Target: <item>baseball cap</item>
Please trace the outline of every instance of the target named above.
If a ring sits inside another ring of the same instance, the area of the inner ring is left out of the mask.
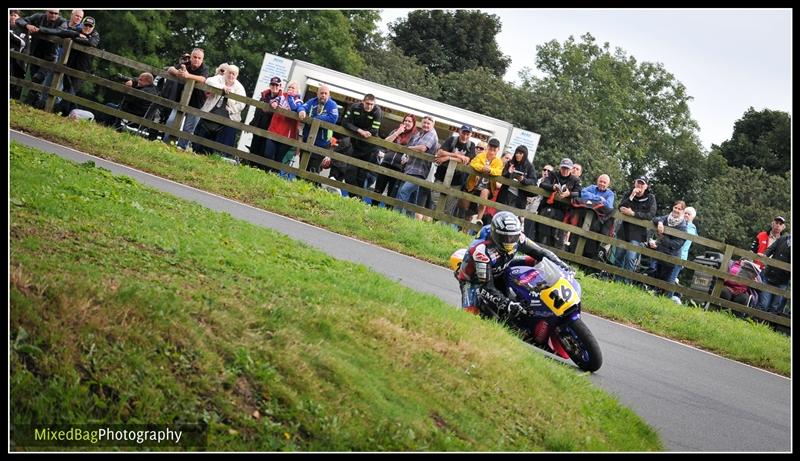
[[[500,147],[500,141],[496,138],[491,138],[488,143],[488,146],[496,147]]]
[[[270,79],[270,84],[279,84],[281,83],[281,79],[279,77],[275,76]]]
[[[465,132],[471,132],[473,131],[471,126],[466,124],[465,124],[461,126],[460,131]]]
[[[774,219],[774,221],[778,221],[782,223],[785,223],[785,218],[781,216],[776,216]]]
[[[96,23],[94,18],[90,16],[88,16],[83,20],[83,24],[87,26],[95,26]]]
[[[571,159],[567,158],[563,158],[561,161],[560,166],[560,168],[571,168],[573,167],[573,163]]]
[[[637,182],[641,182],[646,185],[648,185],[648,182],[646,177],[645,176],[641,176],[634,181]]]

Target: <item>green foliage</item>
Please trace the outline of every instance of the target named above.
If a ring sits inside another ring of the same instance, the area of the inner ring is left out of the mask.
[[[719,147],[720,152],[730,165],[736,167],[746,166],[757,169],[762,168],[770,175],[782,175],[788,171],[790,167],[791,139],[790,126],[791,121],[788,113],[766,109],[756,112],[752,106],[744,114],[742,118],[736,121],[731,139],[724,141]]]
[[[502,28],[499,17],[476,10],[459,10],[453,11],[420,9],[412,11],[406,19],[401,19],[389,25],[392,41],[408,56],[414,57],[434,74],[438,76],[483,67],[496,76],[503,77],[511,59],[500,51],[495,38]]]
[[[709,183],[704,185],[702,199],[697,207],[698,211],[696,222],[701,235],[747,249],[757,233],[768,228],[773,218],[778,215],[790,218],[791,202],[790,185],[787,177],[767,174],[764,170],[745,167],[740,168],[728,167],[723,174],[712,179]]]
[[[419,64],[416,58],[406,56],[399,48],[390,41],[386,41],[382,46],[376,46],[361,53],[365,62],[365,66],[359,76],[364,79],[432,99],[437,100],[441,97],[441,92],[438,78],[429,71],[427,67]]]
[[[347,73],[358,74],[365,64],[357,51],[368,49],[376,36],[378,13],[373,10],[344,11],[334,10],[87,10],[86,14],[97,18],[97,29],[101,36],[100,48],[131,59],[158,67],[174,65],[182,53],[188,52],[197,46],[205,50],[205,64],[212,70],[221,63],[226,62],[240,66],[239,80],[249,92],[254,87],[265,52],[307,61]],[[104,66],[99,73],[104,76],[111,76],[118,72],[129,74],[131,70],[118,66]],[[105,99],[102,88],[96,97]],[[88,93],[93,91],[90,85]]]

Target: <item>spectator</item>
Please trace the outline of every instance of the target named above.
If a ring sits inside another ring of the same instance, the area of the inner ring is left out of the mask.
[[[58,44],[40,39],[40,28],[55,30],[61,28],[66,21],[59,13],[59,9],[49,8],[43,13],[37,13],[25,18],[18,18],[15,23],[19,27],[25,29],[27,34],[31,38],[30,45],[30,55],[49,62],[55,62],[57,57],[56,50]],[[37,83],[43,83],[46,77],[47,69],[42,68],[32,62],[29,67],[32,82]],[[34,105],[38,99],[38,93],[33,90],[29,90],[27,101],[30,105]]]
[[[539,208],[543,196],[535,194],[527,198],[526,210],[538,215]],[[524,232],[528,238],[534,239],[535,235],[536,222],[532,220],[526,220],[524,223]],[[553,168],[551,165],[547,164],[542,168],[542,176],[536,181],[536,186],[540,187],[542,183],[546,178],[552,172]]]
[[[582,165],[576,162],[575,162],[572,167],[571,174],[577,178],[580,178],[582,174],[583,168],[582,170]]]
[[[766,230],[757,234],[751,246],[750,250],[764,257],[766,249],[782,236],[781,235],[785,228],[785,218],[781,216],[776,216],[773,220],[770,227],[769,232]],[[763,262],[755,261],[755,263],[763,272],[764,266]]]
[[[261,92],[260,101],[271,104],[272,100],[281,96],[282,92],[281,88],[282,82],[278,76],[273,76],[270,80],[269,87]],[[261,129],[268,130],[274,112],[268,111],[256,107],[254,116],[248,125]],[[252,154],[266,157],[266,142],[267,138],[254,134],[249,149]],[[265,168],[260,165],[257,166],[260,168]]]
[[[74,39],[81,30],[83,26],[82,21],[84,14],[83,10],[79,9],[74,9],[71,13],[69,21],[62,24],[58,29],[40,28],[39,33]],[[43,83],[44,87],[49,87],[52,83],[54,76],[54,72],[49,69],[44,69],[45,77]],[[71,82],[68,75],[64,74],[57,90],[62,90],[66,87],[69,92]],[[48,91],[44,90],[41,94],[35,105],[36,107],[41,108],[45,107]],[[63,48],[60,44],[56,44],[56,61],[60,60],[62,54]],[[57,105],[61,101],[61,97],[56,97],[55,101]],[[69,60],[72,61],[72,53]],[[87,45],[89,43],[82,43]]]
[[[393,142],[403,146],[407,145],[411,138],[417,134],[416,119],[413,114],[406,114],[403,119],[400,125],[386,137],[386,141]],[[390,197],[396,197],[399,179],[385,175],[378,175],[375,187],[375,192],[382,195],[386,189],[386,195]],[[397,171],[403,172],[403,154],[398,152],[388,151],[384,155],[381,166]],[[374,200],[371,204],[378,205]]]
[[[204,60],[204,50],[200,48],[194,48],[189,56],[188,62],[185,58],[185,54],[177,65],[169,67],[167,71],[171,76],[178,77],[181,81],[192,80],[201,83],[205,83],[208,73],[208,69],[203,62]],[[181,131],[188,133],[194,133],[196,127],[201,117],[187,113],[182,127]],[[194,89],[189,101],[189,106],[200,109],[204,105],[205,99],[205,91],[198,89]],[[170,91],[173,101],[179,101],[185,85],[184,83],[179,83]],[[188,139],[181,138],[176,145],[181,149],[186,149],[189,143]],[[168,118],[166,124],[171,125],[177,115],[177,110],[173,109]],[[165,133],[163,140],[166,144],[169,142],[170,135]]]
[[[106,106],[140,117],[145,117],[150,106],[151,102],[137,97],[133,94],[126,94],[119,104],[108,103]],[[156,96],[158,92],[154,84],[154,76],[148,72],[141,73],[136,81],[129,80],[125,82],[126,86],[131,87],[152,95]],[[117,117],[104,113],[97,114],[97,122],[108,126],[117,127],[120,121]]]
[[[791,234],[787,234],[779,238],[769,246],[764,254],[768,257],[784,262],[789,263],[791,258]],[[766,312],[778,315],[782,314],[787,300],[782,296],[765,291],[761,291],[759,307]],[[765,283],[780,289],[787,290],[791,274],[787,271],[771,266],[767,266],[763,273]]]
[[[677,200],[673,205],[671,213],[667,215],[653,218],[653,223],[657,225],[658,240],[651,240],[647,243],[650,248],[671,256],[679,256],[681,248],[685,240],[679,237],[663,233],[666,226],[682,232],[686,232],[686,222],[684,218],[685,202],[681,200]],[[675,264],[660,260],[656,260],[656,266],[655,271],[651,276],[673,284],[674,280],[670,278]]]
[[[464,124],[461,127],[457,135],[449,137],[441,146],[437,152],[435,158],[436,170],[434,174],[434,182],[443,183],[445,178],[449,162],[451,159],[466,166],[475,156],[476,145],[470,138],[473,130],[471,126]],[[462,209],[456,207],[458,201],[458,197],[447,196],[444,209],[444,213],[464,218]],[[455,171],[451,181],[451,187],[458,190],[462,188],[467,175],[463,172]],[[432,191],[432,200],[437,206],[440,199],[440,193],[437,191]]]
[[[382,121],[382,111],[377,104],[374,94],[366,94],[360,102],[351,105],[345,112],[342,122],[342,126],[356,133],[358,136],[351,136],[351,141],[353,148],[353,158],[377,164],[377,154],[378,146],[361,140],[368,139],[373,136],[378,136]],[[367,188],[366,181],[369,170],[348,164],[343,168],[346,172],[343,179],[349,184]]]
[[[696,226],[692,222],[696,216],[696,209],[693,207],[686,207],[684,214],[687,229],[686,232],[693,235],[698,235]],[[682,260],[687,260],[689,251],[692,241],[687,239],[681,247],[679,255]],[[670,279],[676,284],[678,284],[678,276],[684,266],[677,265],[676,264],[670,277]]]
[[[298,120],[276,113],[272,113],[271,117],[267,130],[272,133],[292,139],[296,139],[298,134]],[[293,81],[288,83],[285,93],[279,91],[278,96],[271,99],[270,104],[273,109],[279,108],[290,111],[296,112],[302,101],[298,93],[298,83]],[[271,139],[266,139],[264,154],[267,159],[282,163],[291,146]],[[269,170],[273,169],[268,167]]]
[[[438,135],[434,129],[435,121],[432,116],[425,115],[422,120],[422,128],[409,140],[408,147],[411,149],[426,153],[431,156],[431,160],[408,156],[404,168],[404,173],[417,178],[425,180],[431,168],[432,163],[438,144]],[[398,190],[397,197],[398,200],[416,204],[423,207],[425,203],[421,201],[419,191],[422,186],[405,180]],[[410,216],[415,216],[409,211],[401,209],[399,211]]]
[[[226,116],[235,122],[241,122],[241,112],[246,106],[245,102],[236,101],[227,97],[231,93],[246,97],[244,86],[237,79],[239,72],[238,66],[228,64],[224,75],[216,75],[207,79],[205,83],[209,86],[223,90],[222,95],[210,92],[205,94],[205,102],[201,109],[201,111]],[[223,144],[224,128],[226,126],[203,117],[198,124],[194,134],[200,137],[218,142]],[[212,149],[207,146],[197,146],[195,151],[199,153],[209,153]],[[226,145],[233,146],[235,139],[234,135]]]
[[[500,146],[500,141],[496,138],[492,138],[488,143],[488,148],[473,158],[469,165],[474,171],[492,176],[501,176],[503,169],[503,164],[501,158],[497,156]],[[471,193],[485,199],[489,199],[490,194],[494,194],[496,190],[497,186],[496,182],[487,178],[474,175],[470,175],[464,186],[464,191]],[[477,209],[477,214],[473,217],[472,222],[477,223],[482,222],[483,217],[486,207],[485,205],[479,205]],[[461,207],[465,208],[468,204],[471,211],[475,203],[461,199]]]
[[[537,177],[535,169],[528,159],[528,151],[525,145],[517,146],[511,159],[505,164],[502,175],[504,177],[512,180],[524,186],[532,185],[537,182]],[[497,201],[500,203],[513,206],[521,209],[525,208],[530,193],[507,185],[501,185]]]
[[[338,121],[338,107],[335,101],[330,98],[330,88],[326,84],[321,84],[318,89],[316,97],[311,99],[305,103],[298,106],[299,119],[302,121],[307,117],[316,118],[329,123],[334,124]],[[315,147],[329,148],[331,135],[327,129],[320,127],[314,142]],[[324,158],[320,155],[312,152],[308,167],[308,171],[319,172],[321,163]],[[306,123],[303,129],[303,141],[306,142],[310,131],[310,123]]]
[[[757,290],[732,280],[725,280],[723,289],[720,294],[721,298],[735,302],[744,305],[748,307],[757,308],[759,303],[759,294]],[[728,271],[730,274],[745,278],[763,284],[759,267],[749,260],[742,259],[736,261],[730,260]]]
[[[77,43],[86,46],[97,48],[100,41],[100,36],[96,29],[96,22],[94,17],[86,17],[80,27],[74,28],[67,28],[62,35],[71,38]],[[85,73],[92,73],[92,55],[72,48],[67,64],[70,67]],[[84,82],[76,77],[71,76],[64,74],[62,83],[64,91],[72,95],[76,95],[80,90]],[[76,103],[62,100],[57,109],[57,110],[65,114],[76,108]],[[74,10],[82,12],[81,10]]]
[[[611,219],[614,210],[615,194],[609,187],[612,179],[606,174],[601,174],[597,179],[596,183],[581,189],[580,199],[572,203],[575,208],[574,220],[570,224],[580,225],[585,218],[586,213],[591,212],[596,213],[588,230],[605,235],[613,235],[613,219]],[[598,259],[599,242],[595,240],[587,239],[584,249],[583,256]],[[574,240],[570,245],[570,250],[575,251]]]
[[[551,174],[542,182],[540,187],[546,191],[550,192],[548,199],[542,202],[539,209],[539,214],[554,220],[563,221],[565,214],[570,208],[569,200],[580,196],[581,187],[579,179],[571,174],[573,163],[570,158],[563,158],[560,164],[559,173]],[[563,244],[560,234],[555,228],[539,223],[538,229],[536,233],[540,243],[560,248]],[[557,200],[559,198],[566,200],[566,202]]]
[[[16,22],[21,16],[21,11],[17,9],[9,9],[9,42],[10,50],[22,53],[28,45],[29,39],[26,29],[17,25]],[[11,58],[10,63],[10,75],[22,80],[25,78],[25,65],[24,61]],[[17,85],[10,85],[10,94],[12,99],[19,99],[21,95],[22,87]]]
[[[645,220],[651,220],[655,215],[657,207],[656,198],[649,189],[647,179],[643,176],[635,180],[633,189],[622,199],[619,208],[620,214]],[[642,245],[647,240],[647,232],[644,227],[627,222],[622,222],[617,238],[635,245]],[[632,250],[617,249],[615,256],[615,261],[617,265],[630,271],[635,271],[637,262],[640,254]],[[620,281],[624,279],[619,276],[615,276],[615,280]]]

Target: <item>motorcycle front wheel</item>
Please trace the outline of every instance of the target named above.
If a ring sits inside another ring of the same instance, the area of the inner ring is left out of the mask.
[[[591,372],[597,371],[602,366],[602,355],[598,343],[589,329],[581,319],[577,319],[562,326],[559,330],[558,334],[560,341],[570,358],[580,369]]]

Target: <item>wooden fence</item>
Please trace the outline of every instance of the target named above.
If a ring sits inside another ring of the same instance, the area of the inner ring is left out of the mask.
[[[444,183],[434,183],[313,145],[318,129],[328,129],[342,136],[358,136],[344,127],[314,119],[307,119],[310,129],[307,142],[288,138],[188,106],[193,89],[221,94],[221,90],[187,79],[179,101],[170,101],[91,74],[78,71],[65,65],[72,50],[78,50],[101,59],[183,83],[163,70],[98,49],[84,46],[67,39],[46,36],[47,40],[63,43],[63,52],[58,63],[47,62],[29,55],[11,51],[10,57],[53,70],[54,77],[50,87],[10,77],[11,84],[49,94],[44,110],[53,111],[55,97],[59,97],[92,110],[101,112],[202,145],[257,164],[285,171],[306,180],[334,187],[459,226],[465,230],[477,231],[480,226],[445,213],[444,207],[447,197],[454,197],[501,210],[508,210],[525,219],[570,232],[578,237],[575,254],[550,247],[560,258],[680,294],[684,297],[728,309],[784,327],[790,327],[790,319],[771,314],[720,298],[724,280],[729,280],[791,299],[791,292],[729,274],[726,268],[734,255],[791,272],[790,264],[757,255],[749,251],[703,237],[692,235],[666,227],[664,233],[690,240],[696,245],[724,253],[719,269],[675,257],[588,230],[595,214],[589,212],[581,226],[575,226],[530,212],[484,199],[450,186],[456,171],[473,174],[547,198],[550,193],[536,186],[523,186],[509,179],[478,174],[470,167],[449,160]],[[312,153],[333,159],[373,172],[413,183],[440,193],[440,197],[434,209],[425,208],[307,171],[307,167]],[[587,240],[597,241],[598,245],[609,244],[623,250],[632,250],[655,259],[713,276],[714,282],[710,293],[668,283],[640,273],[635,273],[582,255]],[[180,131],[185,114],[198,116],[291,146],[301,155],[300,167],[296,168],[241,150]],[[174,122],[169,126],[113,109],[107,106],[58,90],[58,86],[65,74],[178,111]],[[373,136],[367,139],[359,138],[384,150],[403,153],[432,162],[434,157]],[[230,93],[227,97],[256,108],[299,120],[297,113],[273,108],[266,103]],[[652,222],[629,217],[616,211],[613,218],[650,229],[656,228]]]

